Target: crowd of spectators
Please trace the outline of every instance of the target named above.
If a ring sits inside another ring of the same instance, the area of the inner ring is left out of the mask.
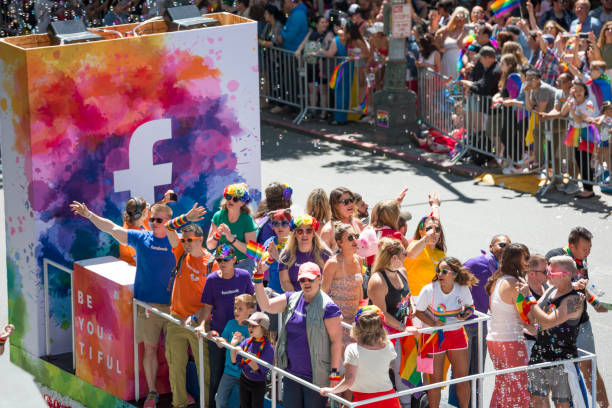
[[[531,254],[526,245],[512,242],[506,234],[494,234],[488,250],[464,262],[446,254],[453,251],[445,239],[438,194],[428,194],[431,212],[419,219],[409,236],[407,221],[413,217],[399,209],[408,189],[393,198],[377,202],[370,213],[362,197],[341,186],[328,193],[314,189],[305,205],[309,213],[297,216],[291,212],[293,188],[277,181],[265,187],[265,197],[251,216],[249,189],[245,184],[228,185],[207,233],[199,225],[207,210],[195,203],[189,212],[173,218],[171,206],[177,195],[168,190],[162,201],[150,206],[140,197],[128,200],[122,227],[93,213],[84,203],[73,201],[72,210],[135,251],[122,251],[122,259],[136,264],[134,296],[181,321],[179,326],[155,314],[139,313],[135,336],[145,343],[143,364],[149,390],[144,407],[155,407],[159,397],[156,390],[157,350],[162,331],[165,337],[165,354],[169,367],[173,406],[182,407],[194,402],[186,390],[185,368],[190,354],[198,356],[197,331],[212,341],[204,341],[206,398],[210,407],[238,407],[232,395],[236,390],[242,407],[262,407],[268,388],[268,369],[257,362],[265,361],[321,388],[319,394],[287,377],[283,379],[282,405],[294,408],[326,406],[328,394],[342,394],[345,399],[359,401],[445,380],[448,374],[448,360],[455,379],[477,372],[479,329],[468,320],[476,318],[476,311],[492,316],[481,338],[496,370],[576,358],[580,349],[595,353],[595,345],[587,308],[590,303],[596,312],[607,312],[589,283],[587,262],[593,235],[581,226],[571,230],[567,242],[543,255]],[[545,407],[549,395],[558,407],[566,407],[581,394],[569,393],[571,377],[561,368],[497,375],[490,407]],[[419,393],[370,404],[368,408],[419,406],[424,395]],[[450,387],[449,403],[460,408],[467,408],[471,397],[468,382]],[[597,397],[600,407],[609,407],[605,386],[598,372]],[[439,408],[441,397],[439,387],[426,392],[430,408]],[[587,360],[578,366],[590,391],[592,364]],[[435,327],[432,333],[416,334],[419,328]],[[238,356],[238,351],[245,351],[261,360]],[[387,334],[400,334],[400,338],[389,341]]]

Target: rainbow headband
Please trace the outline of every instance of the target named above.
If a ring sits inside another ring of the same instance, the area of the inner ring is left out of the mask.
[[[368,305],[361,307],[357,312],[355,316],[355,323],[358,324],[361,314],[365,311],[372,310],[376,311],[376,312],[380,318],[382,323],[385,324],[385,319],[384,314],[380,308],[374,305]]]
[[[248,190],[243,187],[242,185],[238,184],[232,184],[225,187],[224,192],[224,196],[239,197],[243,203],[247,203],[251,200]]]
[[[424,222],[428,219],[433,219],[439,222],[439,219],[431,214],[423,217],[422,217],[418,225],[418,229],[421,230],[424,228]]]
[[[304,226],[312,226],[315,232],[318,231],[319,225],[319,223],[316,218],[313,217],[309,215],[303,215],[295,218],[293,222],[295,227],[298,228]]]
[[[292,187],[285,183],[284,182],[284,186],[285,188],[283,192],[283,199],[284,201],[288,201],[291,199],[293,190]]]

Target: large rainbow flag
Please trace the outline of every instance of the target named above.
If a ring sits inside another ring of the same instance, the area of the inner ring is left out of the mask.
[[[520,7],[520,0],[496,0],[490,7],[496,17],[500,17],[505,15]]]
[[[421,385],[421,373],[417,371],[417,355],[418,353],[417,340],[416,336],[408,336],[401,339],[402,350],[401,357],[401,375],[402,379],[416,387]]]

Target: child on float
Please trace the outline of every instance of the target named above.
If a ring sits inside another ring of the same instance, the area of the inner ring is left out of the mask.
[[[227,323],[220,337],[216,338],[217,347],[222,348],[222,343],[230,343],[233,338],[235,333],[240,333],[243,337],[247,337],[249,333],[246,321],[250,315],[254,313],[256,305],[255,299],[252,295],[246,294],[238,295],[234,300],[234,318]],[[240,368],[232,363],[230,350],[227,350],[223,375],[220,381],[215,398],[217,408],[230,408],[238,405],[237,397],[239,394],[240,372]],[[234,389],[236,392],[236,397],[234,397]]]
[[[274,359],[274,349],[270,341],[268,331],[270,322],[268,316],[262,312],[255,312],[245,321],[248,325],[249,338],[245,338],[240,332],[235,332],[230,344],[236,348],[230,351],[232,363],[238,364],[242,372],[240,378],[240,408],[262,408],[264,403],[264,398],[266,390],[266,377],[269,369],[260,365],[249,358],[237,355],[237,350],[241,350],[254,355],[258,358],[272,364]]]
[[[455,378],[467,376],[469,364],[467,336],[463,327],[456,329],[443,329],[444,325],[466,320],[474,313],[474,304],[470,290],[472,286],[478,283],[478,279],[457,259],[452,257],[444,257],[436,268],[436,274],[432,282],[423,287],[416,304],[416,316],[425,324],[432,327],[439,326],[442,330],[427,334],[423,334],[421,354],[428,357],[433,356],[433,373],[430,377],[432,383],[441,382],[443,377],[445,357],[449,358]],[[469,382],[457,383],[457,393],[459,401],[461,407],[467,407],[470,399]],[[428,390],[429,407],[434,408],[439,408],[441,388]]]
[[[346,347],[344,360],[345,374],[341,382],[333,388],[323,387],[320,392],[324,397],[329,393],[338,394],[350,389],[353,393],[353,402],[360,401],[395,393],[388,374],[391,361],[397,358],[397,354],[392,343],[388,339],[384,324],[385,318],[383,313],[375,304],[362,307],[357,313],[351,332],[351,337],[358,343],[351,343]],[[379,402],[363,405],[364,408],[400,408],[400,402],[396,396]]]

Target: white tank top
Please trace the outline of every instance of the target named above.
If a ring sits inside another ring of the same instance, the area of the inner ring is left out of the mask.
[[[499,295],[499,287],[502,282],[512,277],[506,275],[497,280],[491,298],[490,310],[491,312],[491,318],[488,322],[488,332],[486,340],[491,341],[520,341],[524,339],[523,334],[523,326],[518,313],[514,304],[511,305],[504,302]]]

